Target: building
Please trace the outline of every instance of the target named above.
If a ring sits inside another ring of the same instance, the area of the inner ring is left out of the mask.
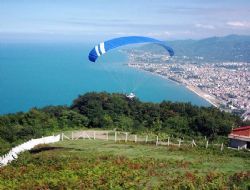
[[[250,126],[243,126],[245,127],[241,127],[233,129],[229,135],[228,134],[229,141],[230,139],[229,145],[230,147],[235,148],[241,149],[244,148],[250,149]]]

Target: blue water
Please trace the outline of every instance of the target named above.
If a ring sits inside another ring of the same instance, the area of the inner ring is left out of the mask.
[[[0,44],[0,114],[11,113],[19,111],[26,111],[33,107],[41,107],[49,105],[70,105],[75,98],[80,94],[95,91],[120,92],[127,93],[134,91],[139,98],[144,101],[148,101],[159,102],[163,100],[190,102],[193,104],[207,106],[210,104],[195,94],[189,91],[184,87],[173,82],[154,75],[129,68],[125,65],[127,58],[124,54],[118,51],[113,51],[105,55],[96,63],[89,62],[87,58],[88,52],[92,46],[84,44]]]

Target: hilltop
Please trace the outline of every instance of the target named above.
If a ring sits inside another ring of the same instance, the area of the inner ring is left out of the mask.
[[[24,153],[15,161],[0,170],[0,189],[103,189],[245,189],[249,188],[250,171],[249,156],[249,152],[241,152],[229,150],[220,151],[216,149],[210,148],[209,149],[188,147],[180,148],[172,146],[156,146],[153,144],[148,144],[128,142],[127,143],[102,140],[86,140],[80,139],[69,141],[61,141],[55,144],[37,147],[29,152]]]
[[[102,93],[88,93],[80,96],[74,100],[71,106],[50,106],[38,109],[34,108],[25,113],[21,112],[14,114],[9,114],[0,116],[0,141],[1,143],[0,152],[6,152],[10,147],[23,141],[42,136],[57,131],[71,129],[88,128],[117,129],[123,131],[128,131],[136,133],[163,133],[179,137],[194,137],[205,136],[211,140],[226,137],[231,130],[232,126],[245,125],[238,116],[223,112],[218,109],[211,107],[201,107],[195,106],[190,103],[177,103],[164,101],[160,103],[141,102],[138,98],[131,100],[124,95],[115,93],[111,94],[104,92]]]
[[[99,138],[81,139],[72,137],[54,144],[39,146],[32,150],[21,154],[16,161],[0,169],[0,189],[61,189],[65,188],[74,189],[160,189],[212,189],[245,188],[249,186],[249,152],[231,150],[226,148],[222,151],[218,146],[218,142],[226,143],[227,135],[230,131],[232,125],[244,124],[238,117],[211,107],[200,107],[187,103],[176,103],[163,101],[159,103],[142,102],[136,98],[132,100],[121,94],[111,94],[105,92],[101,93],[88,93],[80,96],[74,100],[71,106],[50,106],[42,108],[33,108],[29,112],[4,115],[0,116],[0,139],[1,143],[0,154],[4,153],[14,145],[30,139],[49,134],[62,132],[68,136],[73,133],[77,135],[82,134],[86,128],[98,128],[105,132],[109,129],[109,140]],[[139,141],[124,141],[124,136],[117,135],[118,140],[114,140],[114,131],[129,131],[132,137],[137,136]],[[167,146],[163,144],[155,144],[155,135],[164,143],[166,136],[171,137],[171,144]],[[185,142],[180,146],[176,146],[177,140],[185,138]],[[195,139],[197,146],[191,146],[191,139]],[[209,147],[205,148],[204,139],[209,141]],[[148,135],[150,141],[139,140],[146,137]]]

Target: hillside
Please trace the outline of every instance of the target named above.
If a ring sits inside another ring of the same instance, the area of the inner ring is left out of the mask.
[[[160,103],[149,103],[142,102],[138,99],[131,100],[122,94],[111,94],[105,93],[88,93],[80,96],[74,100],[71,106],[51,106],[39,109],[36,107],[25,113],[21,112],[14,114],[9,114],[0,116],[0,153],[6,152],[14,145],[33,138],[39,138],[44,135],[59,131],[70,129],[88,128],[117,129],[123,131],[128,131],[138,133],[155,133],[153,134],[163,133],[181,138],[186,137],[198,137],[205,136],[211,140],[219,138],[225,138],[233,126],[245,125],[239,117],[223,112],[218,109],[211,107],[201,107],[195,106],[189,103],[176,103],[164,101]]]
[[[211,149],[197,148],[182,148],[150,145],[128,142],[129,143],[109,141],[80,139],[72,141],[64,141],[48,146],[40,146],[29,152],[22,154],[16,161],[5,167],[0,169],[0,189],[103,189],[204,189],[247,189],[249,186],[250,173],[249,152],[242,152],[226,150],[222,152]]]
[[[169,41],[168,43],[174,50],[176,56],[186,56],[193,59],[198,56],[204,58],[204,61],[211,62],[233,61],[240,62],[250,62],[250,36],[231,35],[223,37],[214,37],[198,40],[185,40]],[[145,45],[143,49],[151,51],[164,51],[157,46]]]
[[[83,133],[83,129],[90,128],[99,128],[105,135],[107,129],[111,129],[107,138],[91,138],[82,139],[78,137],[73,140],[69,138],[54,144],[38,146],[34,149],[19,155],[17,160],[12,162],[7,166],[0,168],[0,189],[126,189],[141,189],[145,188],[152,189],[243,189],[249,187],[250,172],[249,151],[238,151],[227,149],[227,135],[230,131],[232,125],[244,124],[238,117],[211,107],[202,107],[194,106],[189,103],[175,103],[171,102],[151,103],[142,102],[138,99],[129,100],[124,94],[112,94],[104,93],[88,93],[80,96],[74,100],[71,106],[51,106],[39,109],[35,107],[28,112],[4,115],[0,116],[0,155],[11,149],[14,145],[30,139],[54,133],[64,133],[69,137],[73,138],[72,130],[76,136]],[[113,129],[117,131],[129,131],[129,137],[135,138],[139,141],[124,140],[124,136],[114,135]],[[166,147],[166,137],[171,137],[171,142]],[[225,147],[222,151],[218,142],[223,142]],[[178,139],[183,139],[182,146],[178,145]],[[194,138],[197,146],[190,145]],[[207,140],[209,140],[209,145],[205,149]],[[156,135],[159,142],[155,143]],[[147,143],[145,139],[146,134],[148,138]]]

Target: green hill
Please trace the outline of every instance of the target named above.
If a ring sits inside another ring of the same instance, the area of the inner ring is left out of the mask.
[[[12,162],[10,165],[0,169],[0,189],[95,189],[196,189],[246,189],[250,187],[250,171],[249,152],[239,152],[225,149],[223,152],[213,149],[196,148],[186,147],[182,148],[150,145],[128,142],[129,143],[100,140],[81,140],[64,141],[48,146],[40,146],[30,152],[26,152],[19,157],[17,161]]]
[[[115,129],[139,133],[163,133],[182,138],[185,137],[194,137],[205,136],[211,140],[227,136],[233,126],[237,126],[243,124],[239,117],[223,112],[218,109],[211,107],[202,107],[194,106],[189,103],[176,103],[164,101],[160,103],[141,102],[137,99],[130,100],[124,95],[120,94],[98,93],[89,93],[77,97],[71,106],[51,106],[39,109],[35,108],[25,113],[21,112],[14,114],[9,114],[0,116],[0,153],[6,152],[14,145],[29,139],[38,137],[55,132],[69,129],[92,128]]]
[[[39,109],[33,108],[29,112],[4,115],[0,116],[0,154],[6,153],[13,146],[27,140],[49,134],[62,132],[68,130],[81,130],[86,128],[113,129],[130,132],[138,135],[138,139],[147,135],[154,137],[154,142],[145,144],[143,141],[129,142],[109,140],[110,141],[93,139],[65,140],[54,144],[39,146],[32,150],[21,154],[18,159],[7,166],[0,168],[0,189],[135,189],[245,189],[249,187],[250,175],[249,151],[236,151],[225,148],[222,152],[216,141],[225,142],[232,125],[239,125],[243,124],[240,118],[212,107],[202,107],[194,106],[189,103],[180,103],[166,102],[156,103],[142,102],[138,99],[129,100],[124,94],[112,94],[104,93],[88,93],[80,96],[74,100],[71,106],[51,106]],[[155,145],[155,138],[157,134],[162,141],[168,136],[173,142],[181,138],[185,139],[185,143],[180,147],[173,145]],[[204,143],[204,135],[209,140],[210,146],[206,149]],[[192,148],[190,139],[195,139],[198,146]]]

